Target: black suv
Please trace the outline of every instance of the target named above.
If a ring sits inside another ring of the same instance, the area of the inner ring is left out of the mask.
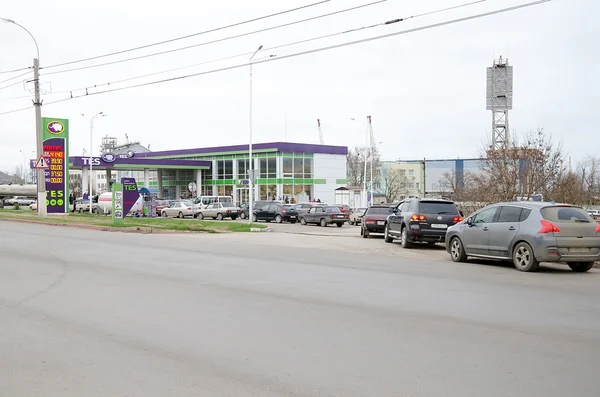
[[[461,213],[454,202],[442,199],[412,198],[403,201],[394,208],[392,213],[388,218],[385,230],[385,241],[389,243],[395,239],[399,239],[403,248],[410,248],[414,242],[426,242],[430,244],[441,243],[445,241],[446,230],[451,226],[463,220]]]

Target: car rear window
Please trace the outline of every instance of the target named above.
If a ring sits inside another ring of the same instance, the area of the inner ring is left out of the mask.
[[[419,212],[430,214],[459,214],[458,210],[455,204],[451,202],[444,202],[424,201],[419,202]]]
[[[543,218],[549,221],[554,222],[583,222],[581,221],[589,222],[591,221],[589,215],[582,209],[577,207],[563,206],[554,206],[552,207],[546,207],[541,209],[541,213]]]
[[[224,207],[233,207],[234,205],[232,203],[228,202],[221,202],[221,205]]]
[[[366,211],[366,215],[386,215],[390,213],[391,213],[391,208],[385,207],[371,207]]]
[[[339,208],[337,207],[325,207],[325,209],[324,209],[326,213],[339,213],[341,212]]]

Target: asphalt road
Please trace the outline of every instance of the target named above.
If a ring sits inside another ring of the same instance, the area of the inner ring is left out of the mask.
[[[392,253],[376,255],[343,249],[343,244],[386,245],[379,239],[355,239],[270,233],[213,235],[147,235],[110,233],[0,221],[0,396],[58,397],[117,396],[139,397],[168,396],[499,396],[600,396],[600,272],[596,269],[587,274],[575,274],[562,267],[546,267],[539,273],[523,274],[506,265],[459,264],[418,253],[405,254],[396,244]]]

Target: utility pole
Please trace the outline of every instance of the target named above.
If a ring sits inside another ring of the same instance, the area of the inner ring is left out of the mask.
[[[40,97],[39,70],[39,59],[34,57],[34,100],[35,114],[36,136],[36,142],[37,156],[38,158],[44,154],[43,148],[42,129],[42,118],[41,109],[42,103]],[[43,218],[47,218],[46,193],[46,186],[45,169],[39,168],[37,170],[37,189],[38,193],[37,208],[39,217]],[[63,160],[68,162],[68,159]]]

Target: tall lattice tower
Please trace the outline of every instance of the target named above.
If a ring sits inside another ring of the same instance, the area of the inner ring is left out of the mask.
[[[508,60],[501,57],[493,62],[493,66],[487,68],[486,109],[492,111],[492,137],[491,150],[497,150],[508,147],[510,142],[509,123],[508,111],[512,110],[513,94],[513,67],[508,65]]]

